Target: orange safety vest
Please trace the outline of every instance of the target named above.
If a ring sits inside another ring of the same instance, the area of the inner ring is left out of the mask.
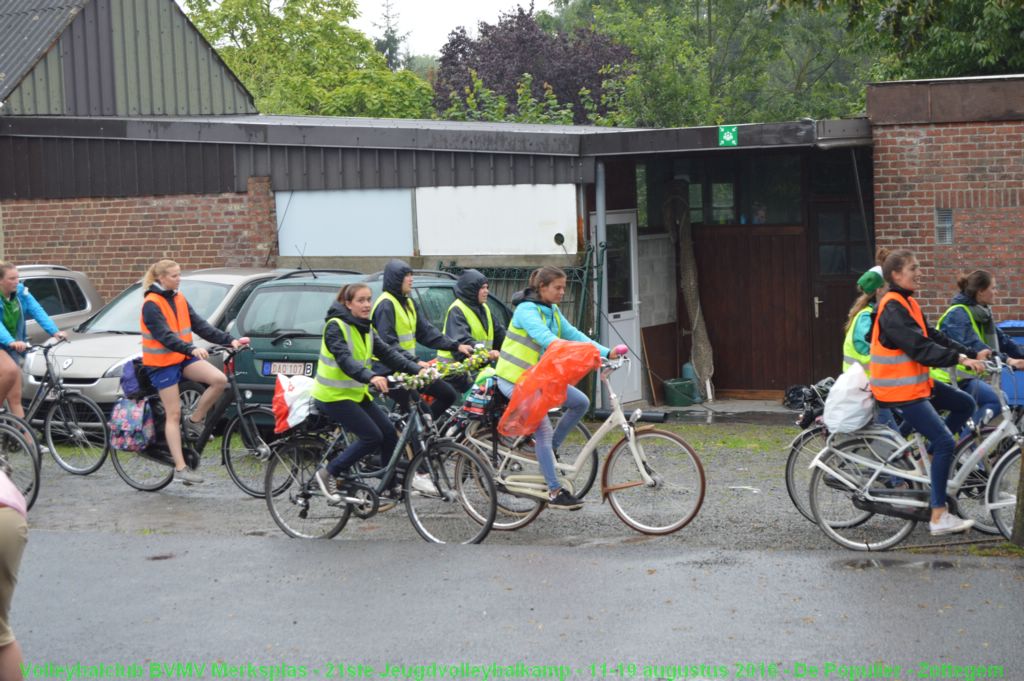
[[[151,301],[157,304],[164,316],[170,329],[184,342],[192,344],[192,337],[191,322],[188,311],[188,305],[184,296],[179,292],[174,295],[175,306],[173,310],[165,297],[155,292],[150,292],[144,297],[144,302]],[[164,367],[177,365],[189,358],[185,354],[170,350],[152,336],[140,314],[140,324],[142,337],[143,359],[143,365],[153,367]]]
[[[870,353],[870,387],[876,399],[886,403],[905,403],[931,396],[933,383],[929,372],[929,368],[913,360],[900,349],[890,349],[883,346],[880,341],[880,328],[879,323],[885,306],[890,302],[895,301],[904,306],[921,329],[926,338],[928,335],[922,312],[916,300],[904,297],[898,293],[890,292],[883,297],[878,307],[872,331]]]

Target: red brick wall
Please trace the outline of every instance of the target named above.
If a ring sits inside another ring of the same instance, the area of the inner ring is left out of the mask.
[[[993,272],[997,283],[996,319],[1024,319],[1024,122],[1004,122],[874,126],[875,228],[877,244],[892,248],[908,248],[916,253],[924,271],[923,288],[917,295],[930,322],[935,323],[957,289],[955,283],[958,272],[984,268]],[[953,244],[936,245],[935,214],[937,208],[953,209]]]
[[[250,178],[246,194],[190,195],[127,198],[99,198],[62,200],[0,201],[0,221],[4,234],[4,258],[17,264],[42,263],[63,265],[87,273],[100,292],[108,299],[141,276],[151,263],[163,257],[174,259],[185,269],[208,267],[276,265],[277,252],[275,203],[268,178]]]

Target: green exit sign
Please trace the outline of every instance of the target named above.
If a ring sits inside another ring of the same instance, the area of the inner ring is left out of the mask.
[[[738,142],[738,131],[737,126],[733,125],[734,126],[718,126],[718,139],[720,147],[731,146],[737,146]]]

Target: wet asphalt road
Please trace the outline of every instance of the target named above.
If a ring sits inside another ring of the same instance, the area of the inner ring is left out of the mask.
[[[544,512],[533,525],[514,533],[493,533],[481,547],[430,546],[419,540],[401,507],[366,521],[353,520],[337,539],[327,542],[289,541],[273,523],[263,501],[241,495],[218,465],[203,467],[208,483],[198,487],[173,486],[153,494],[132,491],[108,464],[90,477],[69,476],[45,460],[40,498],[30,515],[31,535],[11,618],[29,661],[46,664],[35,678],[63,678],[57,663],[140,664],[146,678],[157,678],[148,665],[188,661],[244,665],[235,678],[266,678],[284,668],[259,670],[259,664],[304,666],[308,678],[329,678],[335,663],[371,665],[378,679],[386,662],[463,664],[565,664],[578,679],[643,677],[643,665],[684,665],[647,669],[649,678],[858,678],[826,664],[899,663],[904,673],[859,678],[958,678],[918,674],[918,664],[1002,664],[1005,678],[1024,680],[1024,560],[897,552],[867,556],[838,548],[792,508],[782,478],[786,444],[796,429],[769,424],[723,430],[694,430],[686,436],[701,453],[709,483],[704,508],[692,524],[670,537],[646,538],[625,527],[606,506],[592,500],[579,513]],[[936,544],[920,527],[904,546]],[[208,666],[198,675],[174,678],[215,678]],[[799,663],[818,668],[817,676],[793,666]],[[755,664],[741,677],[735,663]]]

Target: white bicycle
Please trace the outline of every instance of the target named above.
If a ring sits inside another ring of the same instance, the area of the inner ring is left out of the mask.
[[[630,360],[621,357],[615,360],[603,360],[599,378],[607,390],[612,410],[605,421],[585,442],[571,462],[555,461],[556,470],[565,489],[572,491],[593,471],[592,459],[605,436],[615,430],[622,430],[622,438],[608,451],[600,474],[601,496],[626,525],[644,534],[663,535],[675,532],[689,524],[698,513],[704,500],[706,484],[702,463],[693,448],[676,434],[653,427],[636,427],[642,413],[639,408],[626,418],[620,400],[610,385],[609,376]],[[542,512],[548,501],[548,486],[540,473],[530,438],[502,439],[493,427],[477,434],[472,428],[460,441],[486,456],[493,466],[493,475],[498,494],[498,507],[493,529],[512,530],[526,526]]]

